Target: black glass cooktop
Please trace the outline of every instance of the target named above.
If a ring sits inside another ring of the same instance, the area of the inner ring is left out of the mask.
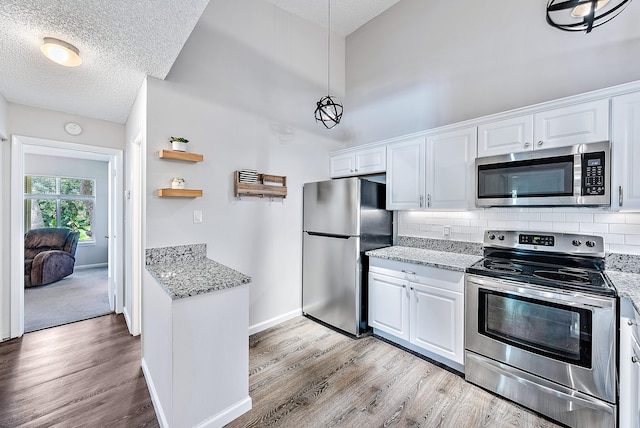
[[[616,296],[616,291],[602,272],[600,264],[597,260],[579,260],[572,258],[563,259],[558,257],[545,260],[540,258],[529,260],[525,258],[518,258],[488,257],[485,253],[485,258],[467,269],[468,273],[545,286],[552,288],[585,292],[607,296]]]

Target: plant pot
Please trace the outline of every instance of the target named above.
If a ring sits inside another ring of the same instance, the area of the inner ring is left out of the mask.
[[[187,150],[187,143],[183,142],[173,141],[171,142],[172,148],[172,150],[177,151],[186,152]]]

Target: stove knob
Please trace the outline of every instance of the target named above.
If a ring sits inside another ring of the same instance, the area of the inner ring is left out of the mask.
[[[581,245],[583,243],[579,240],[573,240],[572,243],[572,245],[577,247]]]
[[[587,247],[591,248],[595,247],[596,243],[593,241],[589,241],[591,240],[587,241],[585,242],[587,243],[585,243]]]
[[[505,237],[504,235],[501,235],[497,238],[501,241],[504,241]]]
[[[494,235],[496,234],[491,234],[488,236],[490,240],[494,240],[496,236]]]

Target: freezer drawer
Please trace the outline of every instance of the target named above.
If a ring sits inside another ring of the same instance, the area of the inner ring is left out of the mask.
[[[362,291],[361,282],[360,242],[358,237],[337,237],[321,236],[304,233],[303,248],[303,313],[307,314],[353,335],[358,335],[361,318]]]

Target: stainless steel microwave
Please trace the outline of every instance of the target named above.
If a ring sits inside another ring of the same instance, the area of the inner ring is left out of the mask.
[[[549,149],[538,150],[481,158],[477,158],[475,164],[477,182],[476,195],[476,207],[504,206],[611,206],[610,185],[611,166],[610,157],[611,145],[609,141]]]

